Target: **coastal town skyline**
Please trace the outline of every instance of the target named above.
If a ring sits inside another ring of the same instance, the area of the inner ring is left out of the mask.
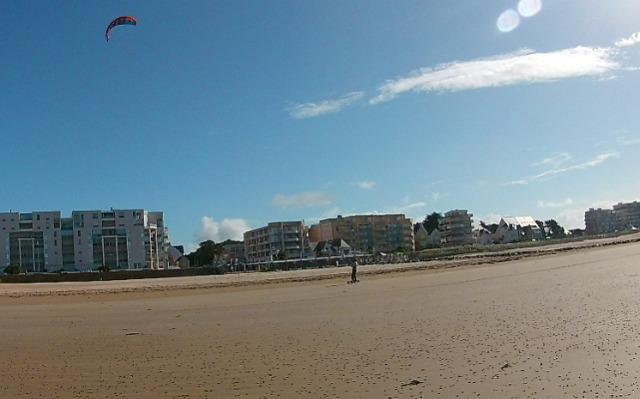
[[[192,249],[202,240],[241,239],[244,232],[277,220],[303,220],[309,224],[339,215],[402,213],[417,223],[430,213],[465,208],[474,214],[474,222],[496,223],[502,216],[528,215],[541,220],[553,219],[568,229],[583,228],[586,210],[640,200],[637,178],[640,125],[635,108],[640,80],[640,3],[631,0],[560,2],[537,0],[493,0],[485,2],[428,3],[412,0],[398,4],[361,1],[306,3],[285,0],[265,3],[141,1],[104,3],[92,0],[76,4],[14,2],[3,5],[3,73],[0,79],[0,142],[7,150],[2,162],[0,208],[4,211],[60,210],[65,215],[76,209],[142,208],[164,211],[171,241]],[[104,30],[115,17],[134,16],[138,24],[114,27],[107,43]]]

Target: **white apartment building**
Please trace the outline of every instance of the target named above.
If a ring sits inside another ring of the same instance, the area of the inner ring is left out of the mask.
[[[0,213],[0,270],[9,264],[20,265],[24,270],[33,271],[44,271],[49,264],[62,265],[62,241],[60,212],[54,211],[52,212],[43,212],[21,213],[16,212]]]
[[[167,248],[169,244],[163,212],[154,212],[137,209],[122,210],[110,209],[111,210],[73,211],[70,218],[62,218],[59,211],[22,213],[14,212],[0,213],[0,269],[11,264],[19,265],[28,272],[36,272],[65,270],[70,271],[77,270],[81,271],[94,270],[104,265],[114,269],[166,268],[168,264]]]
[[[244,233],[244,241],[245,255],[248,262],[268,262],[277,260],[280,255],[285,259],[298,259],[303,257],[305,251],[308,246],[307,231],[303,221],[283,221],[281,222],[271,222],[266,226],[256,229],[248,231]]]

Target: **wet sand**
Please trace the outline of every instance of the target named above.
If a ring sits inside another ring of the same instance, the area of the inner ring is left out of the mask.
[[[22,288],[0,285],[0,352],[1,398],[368,398],[629,398],[640,397],[640,242],[535,256],[496,263],[467,263],[463,266],[378,274],[375,267],[362,268],[361,283],[346,285],[346,268],[326,269],[322,278],[305,278],[278,284],[228,284],[216,288],[209,283],[135,282],[145,288],[67,285],[59,292],[44,284]],[[263,275],[252,278],[276,278]]]

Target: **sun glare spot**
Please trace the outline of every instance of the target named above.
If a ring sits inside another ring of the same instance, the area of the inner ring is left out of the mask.
[[[518,10],[519,14],[523,17],[530,17],[536,15],[541,9],[542,5],[540,0],[520,0],[518,4]]]
[[[497,26],[500,31],[505,32],[509,32],[517,28],[520,22],[520,18],[517,12],[511,9],[502,13],[499,17],[497,21]]]

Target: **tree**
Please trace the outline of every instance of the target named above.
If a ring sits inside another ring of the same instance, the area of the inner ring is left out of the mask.
[[[212,240],[207,240],[200,243],[199,247],[196,251],[189,254],[187,256],[192,265],[200,266],[207,265],[212,265],[215,259],[218,259],[224,252],[224,248],[222,244],[213,242]]]
[[[4,269],[4,274],[11,275],[16,275],[22,273],[22,270],[20,266],[18,265],[7,265]]]
[[[427,215],[423,221],[422,223],[429,234],[430,234],[435,230],[439,228],[440,221],[443,217],[441,213],[435,212],[432,213]]]
[[[283,261],[288,259],[288,254],[283,250],[279,250],[276,255],[276,260],[278,260]]]
[[[584,230],[579,228],[577,228],[569,230],[570,235],[574,237],[580,237],[584,235]]]
[[[564,228],[557,223],[554,219],[550,219],[550,220],[545,221],[545,226],[548,233],[547,233],[549,237],[556,239],[560,238],[564,238],[566,237],[566,233]]]

